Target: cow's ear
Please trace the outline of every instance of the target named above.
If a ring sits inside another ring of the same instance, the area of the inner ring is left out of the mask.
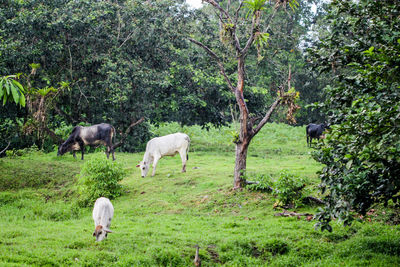
[[[136,167],[140,167],[140,164],[139,164],[137,165],[136,166]]]

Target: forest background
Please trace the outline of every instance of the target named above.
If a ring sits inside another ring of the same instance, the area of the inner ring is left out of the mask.
[[[26,88],[27,104],[25,108],[9,104],[0,107],[0,147],[5,148],[10,141],[10,147],[18,149],[35,145],[46,151],[52,151],[71,131],[76,124],[87,125],[106,122],[111,124],[117,129],[117,141],[131,124],[144,117],[146,121],[133,128],[120,150],[130,152],[143,151],[146,141],[151,137],[148,125],[174,121],[182,125],[221,126],[238,120],[239,115],[234,96],[227,86],[217,67],[203,50],[187,40],[192,37],[212,47],[223,56],[227,74],[233,81],[237,80],[234,61],[220,41],[220,28],[218,16],[209,5],[199,9],[192,9],[183,1],[9,1],[1,6],[0,75],[16,74],[20,83]],[[248,58],[246,69],[247,84],[245,98],[247,104],[253,115],[264,114],[277,95],[278,87],[287,77],[290,67],[292,75],[292,86],[301,94],[298,103],[301,108],[296,115],[296,125],[325,121],[325,115],[306,106],[323,99],[322,88],[329,82],[327,77],[312,71],[305,58],[305,49],[312,45],[320,13],[310,10],[324,3],[309,1],[299,1],[299,6],[295,11],[282,8],[271,23],[267,48],[260,52],[255,45]],[[273,122],[286,122],[284,107],[272,116]]]

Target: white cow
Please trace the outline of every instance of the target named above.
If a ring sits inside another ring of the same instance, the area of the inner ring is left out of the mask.
[[[189,136],[183,133],[176,133],[164,136],[151,139],[147,144],[145,153],[143,159],[136,167],[140,167],[142,177],[146,176],[150,167],[151,162],[153,167],[152,177],[155,175],[157,162],[164,156],[173,156],[179,153],[182,161],[182,172],[186,172],[186,162],[188,158],[187,152],[189,148],[190,140]]]
[[[114,210],[113,206],[108,198],[102,197],[101,197],[96,200],[93,211],[93,217],[95,225],[95,230],[93,234],[96,238],[96,241],[100,241],[107,237],[107,234],[113,232],[108,228],[110,227],[112,218],[113,218]]]

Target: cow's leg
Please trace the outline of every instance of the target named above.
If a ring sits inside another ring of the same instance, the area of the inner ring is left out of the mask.
[[[106,154],[108,160],[109,158],[110,152],[110,148],[107,144],[106,147]]]
[[[109,154],[111,153],[112,154],[113,162],[115,159],[115,155],[113,146],[111,142],[111,140],[107,145],[107,152],[108,150],[107,154],[107,158],[109,158]]]
[[[79,146],[80,146],[81,154],[81,160],[84,160],[84,143],[82,142],[78,142]]]
[[[158,162],[161,157],[159,155],[155,155],[153,161],[153,169],[152,176],[154,176],[156,171],[156,167]]]
[[[186,160],[187,162],[186,147],[185,149],[181,149],[181,151],[179,151],[180,156],[182,161],[182,172],[186,172]]]
[[[73,156],[76,160],[76,154],[74,150],[73,152]]]
[[[112,142],[112,135],[111,137],[106,139],[104,144],[106,147],[106,151],[107,159],[109,159],[110,152],[111,154],[112,152],[112,156],[113,160],[115,160],[115,156],[113,147]]]
[[[115,155],[114,150],[112,144],[110,147],[110,150],[112,154],[113,161],[115,161]]]
[[[310,146],[309,141],[309,135],[307,133],[307,146]]]

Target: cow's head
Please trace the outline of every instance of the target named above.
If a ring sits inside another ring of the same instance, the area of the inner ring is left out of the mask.
[[[112,231],[106,228],[102,228],[104,227],[101,225],[97,225],[99,226],[96,226],[95,230],[92,235],[96,237],[96,241],[101,241],[106,238],[108,233],[112,233]]]
[[[147,174],[148,173],[150,164],[148,162],[144,162],[142,161],[137,165],[135,166],[139,168],[140,168],[142,178],[144,178]]]
[[[65,142],[59,146],[57,156],[60,156],[71,150],[70,148],[69,150],[70,145],[69,147]]]
[[[59,146],[57,156],[60,156],[66,153],[67,152],[80,150],[80,147],[78,143],[77,142],[73,143],[67,141],[65,142]]]

